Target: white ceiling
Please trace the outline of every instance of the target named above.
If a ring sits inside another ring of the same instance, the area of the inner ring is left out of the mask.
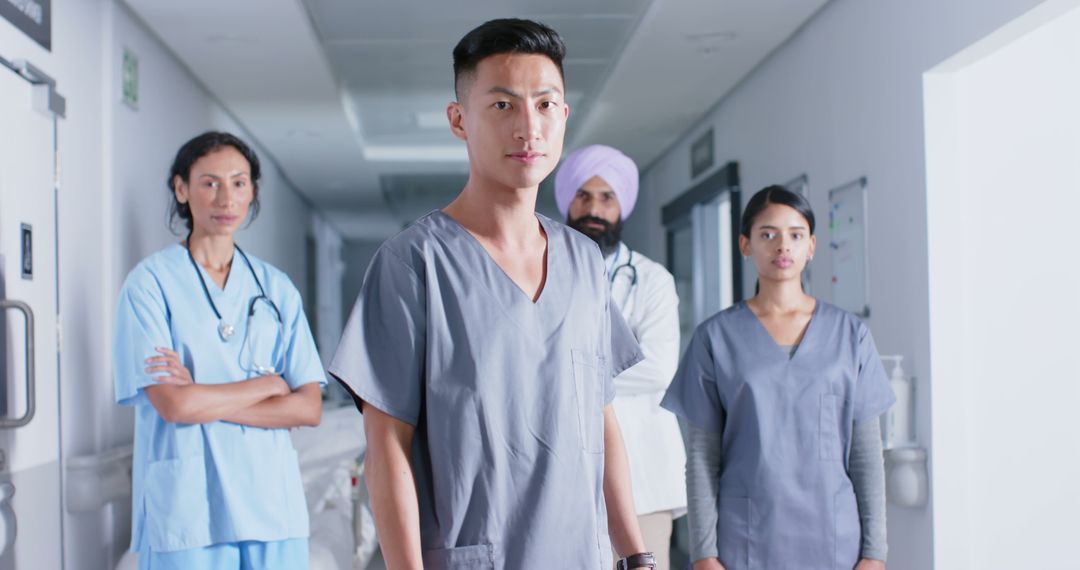
[[[596,143],[608,144],[620,148],[645,168],[698,121],[719,100],[826,4],[828,0],[654,0],[608,77],[586,117],[576,117],[581,123],[570,142],[572,147]]]
[[[187,0],[181,3],[156,0],[125,0],[129,6],[273,155],[289,177],[349,239],[382,239],[418,214],[444,203],[459,190],[467,168],[464,145],[449,133],[443,110],[453,97],[451,50],[462,35],[483,21],[499,17],[524,17],[544,22],[560,32],[568,46],[565,67],[571,116],[567,148],[598,142],[620,146],[643,167],[656,158],[715,103],[828,0],[549,0],[543,4],[523,1],[265,0]],[[550,211],[550,197],[542,197],[539,204]]]

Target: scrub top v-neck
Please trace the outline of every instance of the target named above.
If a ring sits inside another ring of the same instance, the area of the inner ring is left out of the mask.
[[[781,355],[788,360],[792,360],[800,352],[800,348],[804,345],[807,337],[812,336],[812,332],[821,302],[815,300],[815,305],[811,313],[811,317],[806,326],[800,339],[791,345],[780,345],[772,336],[759,317],[753,313],[748,304],[744,302],[740,304],[749,315],[751,323],[746,326],[747,331],[753,330],[753,335],[758,337],[753,344],[761,347],[763,358],[772,357],[770,348],[774,348]]]
[[[728,570],[795,568],[811,570],[851,570],[858,561],[861,529],[854,492],[846,470],[854,425],[875,420],[895,401],[869,330],[856,316],[819,300],[804,335],[793,356],[778,345],[744,301],[706,320],[697,328],[662,405],[688,421],[704,429],[722,434],[722,466],[720,476],[717,537],[719,557]]]
[[[548,235],[548,251],[544,257],[546,265],[544,285],[535,301],[503,269],[477,239],[455,220],[444,212],[437,211],[430,214],[440,220],[460,244],[465,251],[457,252],[460,257],[467,258],[479,271],[473,277],[481,277],[486,288],[503,310],[513,315],[519,315],[524,319],[530,319],[523,312],[539,313],[545,323],[560,324],[568,307],[565,303],[559,304],[558,299],[565,298],[567,285],[566,273],[568,269],[564,263],[552,262],[550,233],[544,220],[538,220]]]
[[[546,568],[556,566],[607,570],[611,565],[603,491],[603,409],[614,397],[612,377],[641,359],[636,340],[610,302],[603,262],[597,247],[589,238],[537,214],[548,239],[547,280],[535,303],[501,268],[475,238],[447,214],[436,210],[382,245],[371,263],[360,294],[329,370],[363,402],[416,427],[413,453],[425,568]]]

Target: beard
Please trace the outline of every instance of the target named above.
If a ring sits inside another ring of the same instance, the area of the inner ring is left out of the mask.
[[[599,246],[604,257],[606,257],[615,251],[621,239],[622,220],[620,219],[613,223],[594,216],[586,215],[575,219],[568,219],[568,225],[572,228],[584,234],[592,239]],[[599,224],[604,229],[599,229],[585,226],[587,222]]]

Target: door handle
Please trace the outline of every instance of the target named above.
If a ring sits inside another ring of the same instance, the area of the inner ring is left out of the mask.
[[[11,299],[0,299],[0,310],[14,309],[22,312],[24,319],[25,342],[26,394],[26,409],[23,415],[17,418],[0,418],[0,428],[16,428],[28,425],[35,415],[35,392],[36,382],[35,371],[34,322],[34,314],[30,306],[24,302]]]

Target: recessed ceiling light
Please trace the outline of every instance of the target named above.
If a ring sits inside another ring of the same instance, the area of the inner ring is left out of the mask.
[[[685,35],[684,38],[694,49],[697,54],[704,56],[711,56],[720,52],[729,46],[731,42],[738,38],[738,33],[731,31],[716,31],[714,32],[709,32],[690,34]]]
[[[468,158],[466,147],[463,143],[458,145],[436,146],[413,146],[407,145],[397,146],[385,145],[381,146],[369,145],[362,148],[366,160],[380,162],[418,162],[422,163],[443,162],[467,162]]]
[[[248,36],[244,36],[224,34],[212,34],[203,37],[205,41],[212,44],[223,45],[253,45],[259,42],[256,37]]]
[[[445,112],[424,111],[414,112],[415,121],[418,128],[425,129],[443,129],[448,127],[448,119]]]
[[[707,32],[701,33],[687,34],[683,37],[687,42],[698,44],[702,43],[711,44],[722,42],[732,41],[738,38],[738,33],[731,31],[717,31],[713,32]]]
[[[321,139],[322,137],[321,133],[313,130],[305,129],[291,129],[286,132],[286,136],[292,139],[308,140],[313,139]]]

